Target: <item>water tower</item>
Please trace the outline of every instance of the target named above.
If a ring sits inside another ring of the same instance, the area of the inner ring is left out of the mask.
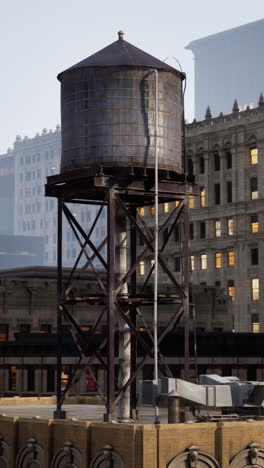
[[[115,405],[124,399],[125,405],[131,392],[132,409],[135,404],[135,383],[139,372],[148,359],[155,362],[157,379],[159,346],[164,338],[177,324],[184,313],[185,320],[185,377],[188,378],[189,358],[189,245],[188,197],[197,191],[192,179],[185,174],[183,152],[183,97],[182,86],[184,74],[125,41],[120,31],[117,41],[58,75],[61,86],[61,112],[62,144],[61,173],[47,178],[46,196],[58,198],[58,300],[57,317],[58,345],[57,368],[57,406],[56,417],[65,417],[61,408],[66,392],[61,390],[61,350],[62,316],[69,324],[80,356],[67,385],[67,390],[76,377],[81,361],[86,355],[88,344],[69,307],[70,282],[64,289],[62,281],[62,218],[64,214],[80,245],[80,253],[73,265],[70,277],[73,282],[80,257],[85,254],[86,263],[83,269],[92,267],[95,258],[99,261],[107,276],[104,283],[100,271],[92,270],[102,290],[102,294],[96,296],[87,292],[85,299],[89,315],[89,305],[97,303],[103,305],[107,323],[106,358],[102,356],[102,346],[98,346],[89,362],[95,357],[106,369],[106,389],[101,389],[88,364],[98,390],[106,404],[106,420],[112,420]],[[164,250],[178,223],[181,231],[182,277],[180,283],[164,256]],[[73,204],[96,204],[99,208],[89,231],[77,221],[69,205]],[[105,209],[107,210],[107,232],[104,240],[98,247],[91,239],[91,232]],[[148,327],[148,341],[138,331],[138,317],[145,319],[142,310],[146,304],[154,309],[153,327]],[[157,334],[158,306],[169,303],[173,309],[171,317],[161,335]],[[115,389],[115,364],[117,359],[115,347],[115,335],[119,331],[119,352],[122,356],[123,377]],[[158,269],[155,264],[166,274],[174,289],[174,293],[158,294]],[[140,263],[151,254],[155,259],[143,283],[137,282],[137,273]],[[141,213],[156,205],[154,233],[148,226]],[[158,208],[169,202],[171,209],[165,221],[159,226]],[[99,316],[88,339],[98,332],[103,313]],[[144,350],[145,356],[138,358],[137,353],[137,343]],[[148,285],[154,278],[154,294],[149,293]],[[107,259],[102,254],[102,249],[107,245]],[[81,299],[70,296],[70,304]],[[160,371],[166,373],[166,366],[162,365]],[[138,250],[138,238],[143,245]]]

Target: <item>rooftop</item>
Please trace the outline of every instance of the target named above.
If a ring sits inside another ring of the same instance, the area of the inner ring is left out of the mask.
[[[124,66],[135,67],[143,67],[159,69],[175,73],[184,78],[184,75],[180,72],[166,63],[156,58],[142,50],[127,42],[123,39],[124,33],[120,30],[118,34],[119,39],[87,58],[69,68],[58,75],[59,81],[64,73],[74,69],[80,69],[90,67]]]
[[[230,39],[235,36],[241,34],[239,33],[245,32],[262,31],[264,37],[264,18],[256,21],[249,23],[233,28],[214,34],[192,41],[184,49],[192,50],[199,49],[200,45],[201,46],[207,45],[209,42],[217,40],[223,40]]]

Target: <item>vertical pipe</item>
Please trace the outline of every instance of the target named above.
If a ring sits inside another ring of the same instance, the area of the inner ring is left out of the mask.
[[[195,383],[199,384],[198,373],[197,354],[197,344],[196,325],[196,312],[194,304],[192,307],[193,319],[193,331],[194,347],[194,351],[195,369]]]
[[[137,232],[134,224],[131,222],[130,229],[130,258],[131,266],[136,262],[137,254]],[[135,378],[131,385],[130,394],[130,418],[132,419],[137,418],[137,381]],[[135,336],[132,332],[131,337],[131,374],[135,373],[137,362],[137,341]],[[137,279],[136,272],[135,270],[131,277],[130,286],[131,296],[135,297],[137,290]],[[137,325],[137,317],[136,306],[133,301],[130,306],[130,320],[136,328]],[[131,210],[135,220],[137,217],[137,209],[133,207]]]
[[[155,83],[155,226],[154,249],[154,266],[155,264],[154,273],[154,304],[153,323],[154,345],[154,385],[155,395],[154,393],[155,401],[155,423],[158,424],[159,422],[159,413],[157,401],[158,393],[158,336],[157,338],[158,314],[158,257],[159,239],[158,235],[159,225],[158,200],[158,134],[158,89],[159,85],[158,76],[158,71],[154,69],[155,77],[156,78]]]
[[[131,358],[131,333],[129,325],[125,321],[122,316],[118,318],[119,331],[119,388],[123,388],[129,379],[130,378]],[[116,209],[116,224],[115,222],[117,244],[116,242],[116,262],[118,281],[121,281],[124,276],[127,272],[127,219],[120,209]],[[130,385],[123,394],[119,401],[118,408],[118,422],[130,422]],[[127,295],[128,291],[127,283],[126,282],[118,293]]]
[[[107,247],[107,273],[108,295],[107,313],[108,337],[107,364],[108,362],[107,379],[107,390],[106,394],[107,398],[106,409],[106,413],[104,416],[104,420],[108,422],[112,421],[113,415],[114,385],[115,374],[114,369],[114,361],[115,357],[114,350],[114,337],[115,315],[115,196],[114,189],[109,189],[107,223],[108,246]]]
[[[61,412],[62,403],[61,399],[62,395],[61,386],[62,359],[62,317],[61,312],[62,290],[62,205],[62,201],[59,197],[58,200],[57,227],[57,372],[56,387],[57,407],[57,411],[53,413],[55,417],[59,419],[64,417]]]
[[[184,344],[184,354],[185,362],[184,360],[185,378],[187,380],[189,380],[189,367],[190,363],[189,348],[189,333],[190,335],[189,326],[190,328],[189,321],[189,260],[190,251],[189,228],[189,198],[186,194],[184,202],[184,208],[183,215],[184,219],[183,221],[184,225],[183,234],[184,235],[183,242],[183,280],[185,296],[183,300],[184,314],[184,331],[185,335]]]

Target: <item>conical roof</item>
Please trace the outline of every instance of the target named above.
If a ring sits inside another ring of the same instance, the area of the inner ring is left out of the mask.
[[[62,74],[71,70],[89,67],[125,66],[132,67],[140,67],[155,68],[155,69],[168,71],[176,74],[180,76],[184,79],[185,75],[169,65],[127,42],[123,38],[124,32],[120,31],[118,40],[109,45],[87,58],[67,69],[58,75],[59,81],[62,75]]]

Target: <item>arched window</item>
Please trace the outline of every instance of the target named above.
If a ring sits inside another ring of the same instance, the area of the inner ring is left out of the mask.
[[[204,158],[203,156],[199,156],[199,162],[200,172],[202,175],[205,171],[205,163]]]
[[[219,153],[220,152],[216,151],[214,153],[214,169],[215,171],[219,171],[220,169],[220,158]]]
[[[232,167],[232,154],[230,150],[228,148],[225,153],[226,157],[226,167],[227,169],[231,169]]]
[[[193,161],[192,159],[188,157],[187,162],[187,171],[189,175],[193,175]]]

